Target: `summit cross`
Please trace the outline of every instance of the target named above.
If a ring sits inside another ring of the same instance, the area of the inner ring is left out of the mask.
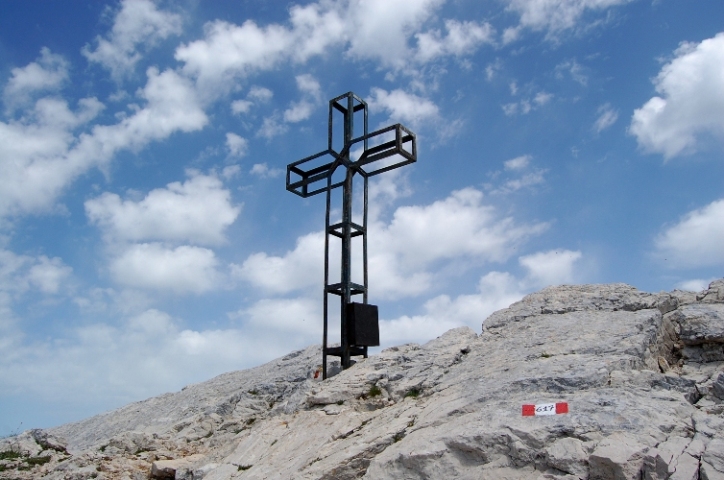
[[[328,148],[318,153],[289,164],[286,176],[286,190],[305,198],[326,192],[324,293],[323,312],[323,378],[327,378],[327,355],[340,357],[343,370],[351,365],[350,356],[367,356],[367,347],[379,345],[379,336],[377,307],[368,304],[367,237],[368,178],[417,161],[416,135],[400,123],[368,133],[368,105],[351,91],[329,101]],[[329,295],[340,296],[340,347],[328,347]],[[329,271],[330,237],[341,239],[340,282],[330,283]],[[352,282],[352,240],[356,237],[362,237],[362,284]],[[363,207],[361,224],[353,221],[353,193],[354,177],[358,173],[363,182]],[[341,221],[330,224],[332,192],[342,186],[342,200]],[[342,131],[341,143],[335,135],[335,116],[341,115]],[[361,132],[355,137],[355,119],[362,120]],[[362,303],[352,303],[353,295],[362,295]]]

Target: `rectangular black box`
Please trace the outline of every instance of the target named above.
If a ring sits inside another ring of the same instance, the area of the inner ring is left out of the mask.
[[[347,308],[348,342],[352,346],[379,346],[379,330],[378,307],[375,305],[355,303],[348,303]]]

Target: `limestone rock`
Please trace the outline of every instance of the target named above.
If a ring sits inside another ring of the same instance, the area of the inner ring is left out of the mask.
[[[234,372],[79,422],[44,431],[33,431],[0,441],[0,452],[13,451],[0,460],[0,478],[101,479],[177,478],[186,480],[271,479],[502,479],[517,480],[596,479],[721,479],[724,472],[724,353],[724,281],[717,281],[699,295],[683,292],[649,294],[624,284],[549,287],[485,318],[480,335],[468,328],[454,329],[424,345],[410,344],[389,348],[324,381],[314,378],[322,355],[319,347],[309,347],[248,371]],[[522,416],[522,405],[560,403],[568,403],[568,413],[543,416]]]

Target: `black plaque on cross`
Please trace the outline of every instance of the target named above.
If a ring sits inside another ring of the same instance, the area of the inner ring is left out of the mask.
[[[351,91],[329,101],[328,149],[287,165],[286,189],[304,198],[326,192],[325,251],[323,318],[323,378],[327,378],[327,355],[340,356],[342,368],[349,368],[351,356],[367,356],[367,347],[373,346],[375,335],[367,330],[364,322],[377,321],[377,308],[368,304],[367,238],[368,178],[415,162],[417,158],[415,134],[399,123],[373,132],[368,132],[368,105]],[[328,347],[329,294],[340,296],[341,312],[340,347]],[[330,241],[333,237],[341,241],[341,271],[339,283],[330,283],[329,266]],[[353,222],[352,212],[353,194],[353,177],[358,173],[363,180],[363,207],[361,224]],[[362,237],[362,284],[352,282],[352,241],[354,237]],[[341,222],[330,224],[330,211],[332,207],[332,191],[342,186]],[[335,127],[340,128],[339,122],[335,125],[335,114],[341,117],[342,141],[335,144]],[[362,295],[362,302],[353,303],[353,296]]]

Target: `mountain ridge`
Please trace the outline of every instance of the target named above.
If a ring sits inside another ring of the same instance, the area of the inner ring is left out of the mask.
[[[227,373],[176,392],[135,403],[82,421],[43,431],[37,429],[0,442],[0,452],[18,452],[19,458],[1,460],[0,478],[74,478],[283,479],[492,478],[509,479],[724,479],[724,345],[724,280],[717,280],[702,292],[645,293],[625,284],[551,286],[481,320],[483,327],[479,335],[467,327],[454,329],[423,345],[410,344],[389,348],[324,381],[314,378],[321,354],[318,346],[308,347],[252,369]],[[567,403],[566,414],[528,417],[520,413],[523,404]],[[28,458],[48,458],[45,464],[27,465]]]

